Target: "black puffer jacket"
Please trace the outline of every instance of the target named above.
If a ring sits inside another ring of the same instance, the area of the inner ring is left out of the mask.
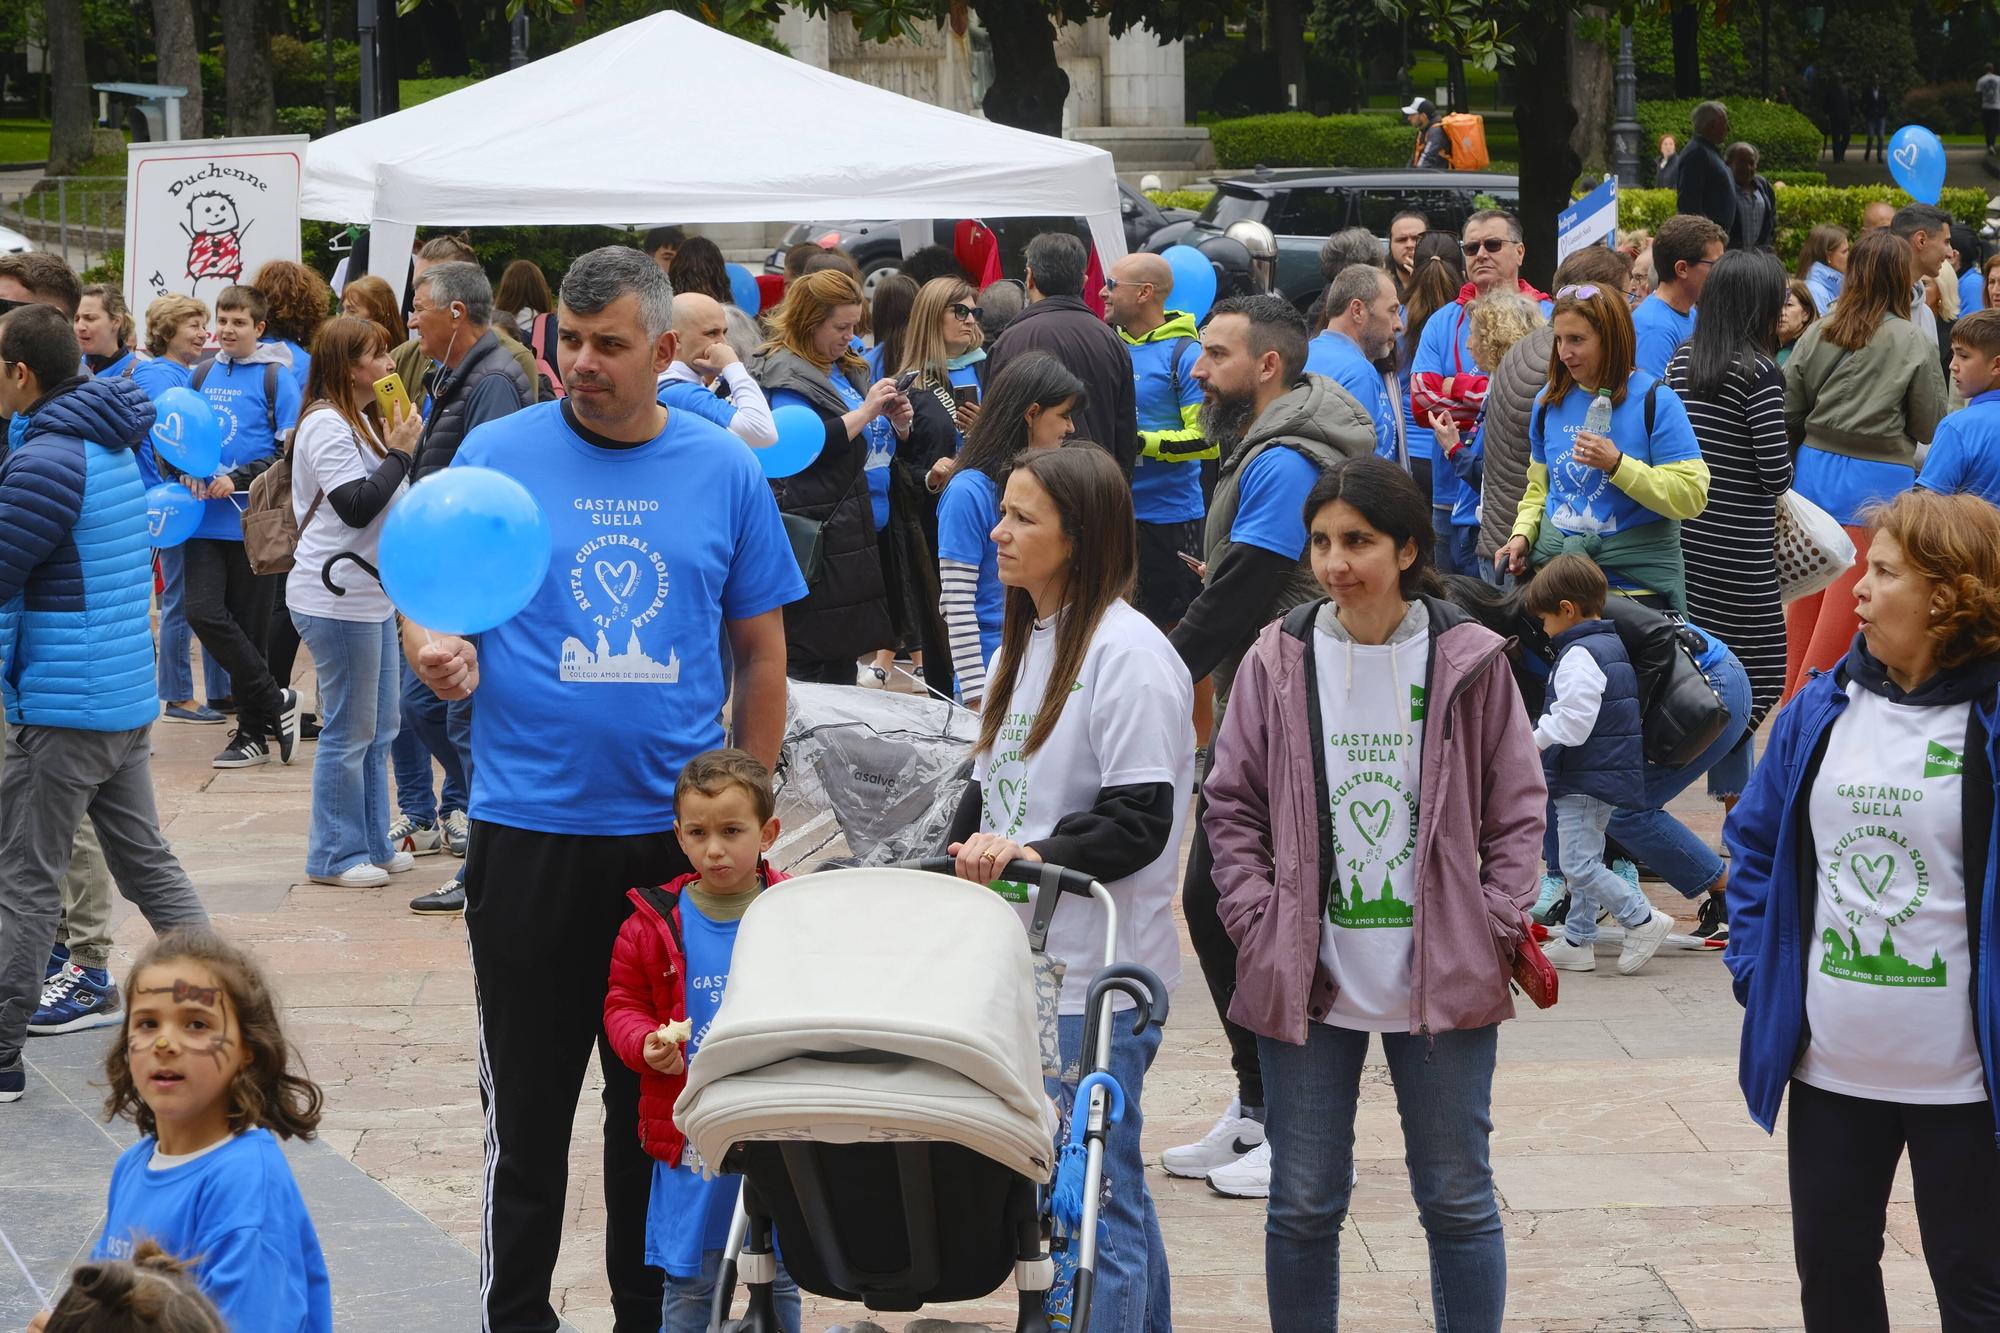
[[[794,659],[821,660],[852,657],[893,645],[894,639],[865,465],[867,450],[864,440],[849,437],[841,422],[847,408],[828,378],[828,373],[846,373],[838,367],[825,371],[786,349],[769,352],[752,371],[768,395],[784,389],[803,397],[821,417],[827,434],[819,457],[803,471],[772,483],[781,512],[823,523],[820,570],[805,598],[785,606],[788,655]],[[865,375],[848,377],[855,388],[866,392]]]
[[[480,420],[469,420],[468,409],[475,388],[490,377],[501,376],[513,390],[509,413],[536,402],[536,392],[510,350],[490,328],[476,340],[456,369],[447,371],[439,363],[431,373],[443,377],[441,382],[434,381],[432,408],[417,448],[411,477],[420,480],[449,466],[466,434],[495,414],[488,411]]]

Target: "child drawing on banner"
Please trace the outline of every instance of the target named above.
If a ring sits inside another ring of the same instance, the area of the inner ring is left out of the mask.
[[[217,290],[240,282],[244,269],[242,241],[251,224],[242,223],[237,205],[233,197],[217,192],[204,192],[191,198],[188,203],[189,220],[182,225],[190,241],[186,269],[195,297],[212,300]],[[201,286],[205,282],[214,283],[214,290],[204,293]]]

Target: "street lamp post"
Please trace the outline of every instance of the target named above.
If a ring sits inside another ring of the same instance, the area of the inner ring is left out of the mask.
[[[1629,24],[1621,26],[1618,56],[1614,70],[1615,114],[1612,131],[1615,172],[1621,186],[1634,187],[1639,186],[1640,138],[1643,130],[1636,120],[1636,69],[1633,55],[1632,30]]]

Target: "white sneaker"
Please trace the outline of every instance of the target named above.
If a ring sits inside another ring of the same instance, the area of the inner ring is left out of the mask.
[[[1654,908],[1648,921],[1639,926],[1627,928],[1624,943],[1616,965],[1619,974],[1628,975],[1636,973],[1646,964],[1673,930],[1675,918]]]
[[[1207,1181],[1211,1190],[1225,1197],[1263,1199],[1269,1197],[1271,1170],[1271,1146],[1267,1140],[1233,1163],[1215,1169],[1208,1174]]]
[[[308,875],[312,882],[347,888],[369,888],[382,886],[388,882],[389,872],[385,868],[364,862],[350,867],[336,875]]]
[[[399,850],[393,853],[390,860],[379,864],[378,868],[391,875],[407,872],[414,868],[415,860],[414,856],[410,851]]]
[[[1544,955],[1555,969],[1584,972],[1595,971],[1594,948],[1589,944],[1574,944],[1569,942],[1565,936],[1559,936],[1546,943],[1543,947]]]
[[[1198,1142],[1168,1149],[1161,1154],[1161,1165],[1168,1175],[1189,1179],[1203,1179],[1216,1168],[1234,1163],[1263,1143],[1265,1137],[1263,1123],[1243,1115],[1239,1099],[1233,1101],[1208,1133]]]
[[[405,813],[397,817],[390,827],[388,838],[391,846],[414,856],[436,855],[444,849],[445,836],[443,831],[436,823],[422,824]]]

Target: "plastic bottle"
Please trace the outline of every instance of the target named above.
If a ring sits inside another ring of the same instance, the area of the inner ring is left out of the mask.
[[[1612,420],[1613,406],[1611,390],[1601,387],[1587,410],[1582,430],[1586,432],[1602,436],[1608,436]]]

